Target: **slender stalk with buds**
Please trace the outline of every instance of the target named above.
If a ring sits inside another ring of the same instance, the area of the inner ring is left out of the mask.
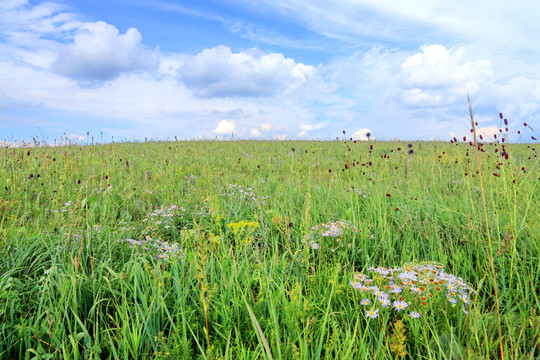
[[[500,339],[499,343],[500,345],[501,359],[504,359],[504,354],[502,338],[502,334],[500,310],[498,292],[498,288],[493,259],[492,241],[490,233],[489,221],[487,211],[486,198],[483,183],[481,161],[479,151],[479,146],[477,140],[477,135],[470,97],[468,94],[468,101],[471,124],[473,132],[474,145],[480,185],[485,220],[487,239],[488,237],[488,249],[489,247],[488,256],[489,262],[492,273],[494,285],[494,291],[496,303],[498,326],[499,335]]]

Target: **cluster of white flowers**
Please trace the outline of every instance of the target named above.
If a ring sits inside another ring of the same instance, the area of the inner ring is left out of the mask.
[[[319,242],[320,238],[335,238],[335,244],[328,248],[333,252],[339,247],[343,246],[340,238],[346,231],[350,231],[352,233],[357,233],[358,231],[355,226],[351,225],[349,221],[345,220],[339,220],[341,221],[331,222],[319,224],[311,228],[311,231],[303,237],[302,242],[303,243],[307,244],[316,250],[320,248]],[[351,244],[347,245],[351,247]]]
[[[222,194],[223,196],[235,198],[240,199],[247,201],[249,206],[255,205],[256,206],[262,206],[266,204],[267,196],[260,196],[256,195],[251,187],[245,188],[241,185],[234,184],[230,184],[227,188],[228,192]]]
[[[166,207],[160,208],[151,213],[147,214],[143,221],[143,222],[147,222],[151,223],[155,225],[161,225],[170,222],[173,217],[176,216],[184,217],[185,209],[176,205],[171,205]]]
[[[361,300],[360,305],[374,305],[373,309],[366,312],[366,317],[373,318],[379,317],[379,312],[376,308],[382,309],[391,307],[398,312],[410,306],[416,309],[421,309],[444,295],[453,307],[460,303],[463,311],[468,315],[467,306],[470,302],[470,297],[475,291],[458,276],[444,272],[443,266],[429,263],[422,264],[388,268],[384,267],[371,267],[367,270],[372,273],[371,277],[358,273],[354,275],[354,279],[349,283],[352,287],[369,296]],[[420,318],[421,311],[412,311],[408,316],[412,318]],[[374,298],[372,302],[369,297]]]
[[[184,254],[182,250],[179,247],[177,243],[172,243],[158,239],[154,239],[148,236],[144,237],[146,238],[140,240],[130,239],[125,240],[130,244],[129,247],[139,247],[145,251],[157,250],[156,258],[167,260],[172,256],[180,257]]]

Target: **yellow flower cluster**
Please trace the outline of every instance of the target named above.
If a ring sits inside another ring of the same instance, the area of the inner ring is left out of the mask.
[[[247,230],[250,235],[255,229],[259,227],[259,226],[258,222],[252,221],[241,220],[240,222],[227,224],[227,227],[232,230],[235,235],[241,233],[245,230]]]
[[[226,226],[231,229],[234,234],[235,239],[237,247],[241,243],[248,244],[254,239],[251,235],[259,226],[258,222],[242,220],[236,223],[231,223]],[[243,239],[241,239],[241,235],[243,235]]]

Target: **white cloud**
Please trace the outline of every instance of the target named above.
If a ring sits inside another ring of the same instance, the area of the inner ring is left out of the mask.
[[[214,132],[219,135],[229,135],[233,133],[236,127],[234,121],[230,120],[223,120],[219,122],[217,127],[215,128]]]
[[[27,0],[3,0],[2,4],[1,2],[0,5],[0,10],[5,11],[12,10],[18,7],[29,4]]]
[[[540,100],[540,78],[528,78],[521,76],[511,78],[507,82],[493,84],[493,87],[481,99],[483,102],[492,101],[506,116],[513,117],[525,119],[530,116],[538,116]]]
[[[67,138],[72,141],[83,141],[87,139],[86,136],[82,135],[72,134],[70,134]]]
[[[101,82],[114,79],[122,73],[140,70],[151,70],[158,67],[158,54],[154,51],[146,50],[141,44],[142,37],[138,30],[134,28],[128,29],[125,34],[120,34],[116,27],[101,21],[94,23],[85,23],[76,32],[73,44],[66,47],[61,53],[53,65],[53,69],[58,73],[84,83],[90,83]]]
[[[478,0],[473,2],[466,0],[447,1],[443,0],[404,0],[396,1],[362,0],[307,1],[303,0],[261,0],[256,2],[244,0],[249,5],[260,7],[264,4],[278,16],[288,15],[297,22],[302,23],[311,30],[330,38],[354,41],[358,43],[359,38],[369,41],[383,42],[388,41],[395,43],[420,45],[433,38],[450,39],[483,43],[502,52],[517,49],[532,50],[538,54],[536,34],[540,33],[540,23],[537,15],[540,11],[540,3],[533,1]]]
[[[365,141],[370,140],[374,140],[376,139],[372,134],[371,130],[367,128],[362,128],[353,133],[352,138],[355,140]],[[367,135],[369,134],[370,136],[368,137]]]
[[[260,128],[263,130],[268,130],[272,129],[273,124],[272,126],[272,124],[262,123],[264,124],[260,124]]]
[[[328,125],[328,122],[319,122],[321,123],[311,124],[307,124],[301,123],[300,122],[299,127],[301,131],[298,134],[299,137],[303,137],[307,135],[310,132],[316,130],[321,129]]]
[[[51,40],[51,37],[60,37],[73,30],[79,27],[81,23],[74,14],[68,12],[65,7],[57,3],[51,2],[42,2],[32,6],[28,1],[7,0],[3,0],[0,6],[0,34],[10,43],[22,49],[29,48],[39,48],[55,47],[55,41]]]
[[[463,47],[447,50],[443,45],[422,46],[422,51],[407,58],[401,67],[397,83],[405,103],[409,105],[430,106],[442,106],[453,102],[458,98],[465,98],[467,94],[474,95],[490,80],[493,74],[490,62],[485,60],[469,61],[464,61],[465,51]]]
[[[189,88],[193,89],[196,95],[202,97],[251,97],[268,96],[290,92],[307,83],[312,81],[324,83],[316,74],[316,68],[296,62],[292,59],[286,58],[280,53],[265,53],[256,49],[250,49],[234,54],[229,47],[221,45],[214,48],[204,50],[198,54],[187,59],[184,65],[179,71],[182,82]]]
[[[256,138],[260,137],[264,136],[263,135],[260,130],[259,130],[256,128],[252,128],[250,132],[250,134],[251,136]]]

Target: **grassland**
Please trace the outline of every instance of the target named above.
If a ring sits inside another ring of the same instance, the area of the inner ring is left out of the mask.
[[[540,357],[540,286],[539,171],[536,145],[485,143],[479,148],[480,172],[474,147],[465,142],[374,142],[355,142],[344,139],[329,142],[211,141],[125,143],[79,146],[0,149],[0,358],[53,359],[258,359],[394,359],[404,355],[416,359],[531,359]],[[416,269],[423,266],[461,278],[470,291],[466,300],[450,303],[449,279],[418,293],[408,290],[389,294],[394,303],[402,298],[411,306],[405,311],[383,306],[357,286],[364,273],[378,283],[385,281],[406,288],[406,280],[372,275],[375,267]],[[394,329],[401,319],[405,330]],[[410,317],[413,307],[421,317]]]

